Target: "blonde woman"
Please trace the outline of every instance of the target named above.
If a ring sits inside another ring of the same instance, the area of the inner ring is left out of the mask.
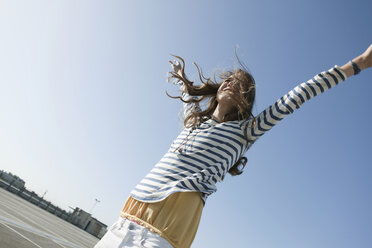
[[[120,214],[120,218],[108,231],[95,247],[100,248],[136,247],[157,248],[183,248],[190,247],[196,234],[204,205],[209,195],[216,192],[216,183],[221,182],[226,174],[240,175],[247,160],[243,155],[255,141],[285,117],[292,113],[308,100],[321,93],[335,86],[355,74],[372,66],[372,44],[364,53],[342,66],[335,66],[329,70],[318,74],[307,82],[301,83],[266,109],[256,116],[251,115],[255,97],[255,83],[252,75],[243,69],[234,70],[221,75],[218,83],[204,77],[197,66],[202,86],[197,86],[187,79],[184,70],[185,64],[182,58],[176,56],[179,61],[170,62],[173,70],[169,79],[181,86],[182,95],[178,98],[184,102],[185,127],[171,145],[169,150],[162,158],[131,192]],[[204,110],[197,104],[204,99],[209,99],[209,104]]]

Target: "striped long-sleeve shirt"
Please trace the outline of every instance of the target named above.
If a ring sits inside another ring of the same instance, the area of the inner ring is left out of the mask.
[[[144,202],[155,202],[163,200],[169,195],[176,192],[186,192],[197,191],[202,193],[204,203],[208,196],[217,191],[216,185],[228,171],[244,154],[255,141],[285,117],[299,108],[304,102],[329,89],[346,79],[345,73],[336,65],[328,71],[320,73],[308,81],[299,85],[279,99],[273,104],[256,116],[255,124],[253,118],[219,123],[211,118],[195,128],[185,128],[174,141],[168,151],[152,169],[131,192],[131,197]],[[185,113],[199,107],[193,103],[186,103],[184,107]],[[191,97],[184,94],[184,98]]]

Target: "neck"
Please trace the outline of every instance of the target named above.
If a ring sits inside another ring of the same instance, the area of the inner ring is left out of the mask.
[[[226,121],[224,118],[231,110],[231,108],[224,106],[220,104],[218,104],[212,115],[212,118],[221,123],[221,122]]]

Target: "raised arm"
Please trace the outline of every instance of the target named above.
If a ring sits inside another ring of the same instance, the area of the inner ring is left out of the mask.
[[[304,103],[317,95],[335,86],[349,77],[355,74],[357,74],[359,69],[362,70],[372,67],[372,45],[370,45],[366,51],[341,67],[336,66],[325,72],[320,73],[308,81],[297,86],[266,109],[257,116],[255,123],[248,121],[244,127],[250,141],[254,141],[260,137],[266,132],[268,131],[286,116],[292,113]]]

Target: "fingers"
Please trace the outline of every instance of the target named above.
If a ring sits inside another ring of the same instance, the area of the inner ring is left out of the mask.
[[[182,70],[180,62],[177,60],[175,60],[173,61],[170,60],[168,61],[171,66],[173,70],[173,72],[168,72],[168,76],[166,81],[169,82],[170,82],[173,77],[174,81],[173,84],[179,84],[180,80],[175,78],[174,75],[178,74],[178,75],[182,76],[182,74],[181,70]]]
[[[176,60],[174,60],[174,64],[171,60],[168,61],[172,67],[173,66],[179,67],[180,66],[180,62]]]

